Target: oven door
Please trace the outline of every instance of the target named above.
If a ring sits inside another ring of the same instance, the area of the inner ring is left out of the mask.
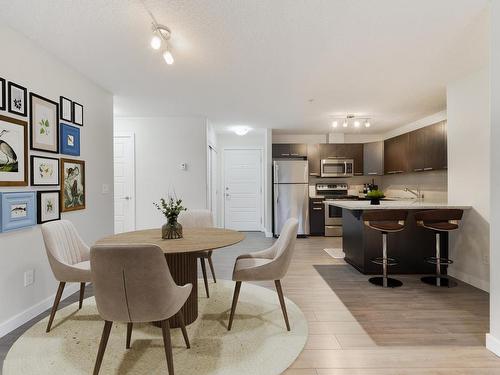
[[[321,177],[344,177],[353,176],[353,160],[349,159],[322,159],[321,162]]]
[[[325,226],[341,226],[342,224],[342,208],[326,203],[325,204]]]

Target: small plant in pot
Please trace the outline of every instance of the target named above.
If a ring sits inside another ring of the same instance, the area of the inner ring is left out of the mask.
[[[182,206],[182,200],[169,196],[167,200],[163,198],[160,199],[160,203],[153,203],[154,206],[166,217],[167,221],[162,227],[162,239],[177,239],[183,237],[182,226],[177,220],[180,212],[187,210],[186,208]]]
[[[377,189],[375,190],[371,190],[371,191],[367,193],[366,197],[370,199],[370,204],[373,205],[380,205],[380,199],[384,198],[385,197],[382,191],[381,191]]]

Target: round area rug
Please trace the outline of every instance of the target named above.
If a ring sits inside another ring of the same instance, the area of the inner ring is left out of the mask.
[[[232,298],[234,282],[220,280],[215,284],[210,284],[210,299],[204,298],[203,281],[199,282],[199,318],[187,327],[192,349],[186,349],[180,329],[171,329],[175,375],[206,375],[210,374],[231,375],[279,374],[292,364],[304,347],[308,333],[307,322],[301,310],[290,299],[286,301],[292,332],[287,332],[279,304],[278,297],[275,291],[247,283],[242,284],[240,295],[232,330],[228,333],[227,325]],[[97,313],[94,298],[86,298],[82,310],[77,310],[76,303],[58,311],[51,332],[45,333],[48,317],[34,325],[17,340],[8,353],[3,366],[3,375],[38,374],[92,374],[104,322]],[[168,373],[162,338],[161,330],[149,324],[134,324],[131,349],[126,350],[126,324],[114,323],[103,360],[100,374],[151,374]]]

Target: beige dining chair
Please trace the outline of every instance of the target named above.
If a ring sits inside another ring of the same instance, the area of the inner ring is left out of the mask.
[[[181,212],[178,218],[178,222],[185,228],[202,228],[213,227],[213,220],[212,213],[208,210],[198,209],[194,209]],[[199,258],[204,280],[205,288],[207,297],[209,298],[209,288],[205,260],[207,258],[209,265],[213,278],[215,284],[216,282],[216,278],[212,258],[213,250],[208,250],[197,253],[197,257]]]
[[[126,349],[130,348],[133,323],[156,322],[161,322],[162,332],[169,375],[174,375],[174,370],[169,319],[176,315],[180,323],[186,346],[190,348],[189,341],[181,309],[190,295],[192,288],[192,284],[178,286],[173,279],[162,251],[157,245],[98,245],[91,247],[90,258],[94,291],[98,312],[105,322],[93,374],[98,375],[113,322],[127,322],[127,334]]]
[[[86,283],[91,281],[90,265],[89,258],[89,248],[82,240],[73,224],[69,221],[65,220],[59,220],[46,223],[41,226],[41,229],[50,266],[55,277],[59,282],[59,286],[55,298],[46,330],[46,332],[50,332],[59,303],[63,293],[64,288],[67,282],[80,282],[80,288],[79,309],[83,308],[82,307]]]
[[[284,298],[280,280],[285,276],[289,267],[292,257],[295,245],[298,229],[298,220],[295,218],[290,218],[286,222],[277,241],[268,249],[248,254],[240,255],[235,263],[232,280],[236,282],[231,309],[228,330],[231,330],[242,281],[267,281],[274,280],[285,322],[288,331],[290,331],[290,327]]]

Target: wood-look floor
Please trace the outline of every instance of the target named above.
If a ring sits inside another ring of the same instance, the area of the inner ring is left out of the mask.
[[[292,375],[500,375],[500,359],[485,349],[484,342],[489,322],[489,297],[487,293],[462,283],[455,289],[439,289],[420,283],[419,277],[410,275],[398,277],[404,284],[403,288],[386,290],[374,286],[367,282],[368,277],[360,274],[342,261],[333,259],[322,250],[326,247],[341,247],[341,239],[312,237],[298,240],[296,250],[289,272],[283,281],[284,294],[296,303],[304,312],[309,322],[309,338],[304,351],[285,374]],[[213,257],[218,278],[230,280],[235,257],[242,253],[265,248],[272,243],[272,239],[265,238],[259,233],[248,233],[245,241],[232,247],[215,251]],[[0,362],[4,358],[13,342],[30,326],[49,313],[48,311],[0,340]],[[61,304],[65,305],[77,301],[78,293]],[[92,287],[87,287],[86,296],[92,295]],[[274,282],[261,284],[274,289]],[[240,293],[245,293],[244,282]]]

